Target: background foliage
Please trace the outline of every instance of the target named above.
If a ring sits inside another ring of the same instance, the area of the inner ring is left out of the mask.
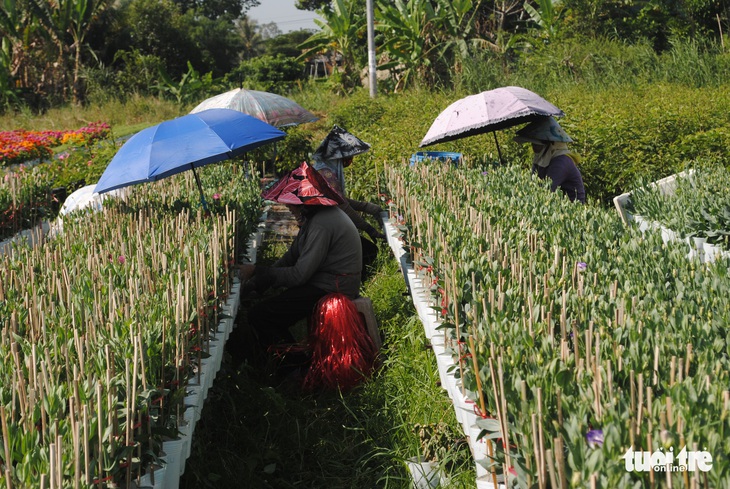
[[[359,85],[367,62],[364,0],[300,1],[300,8],[316,10],[323,20],[317,32],[282,33],[275,24],[259,25],[245,15],[259,0],[130,0],[122,2],[107,0],[4,0],[0,5],[0,105],[7,109],[22,106],[43,110],[70,102],[79,104],[102,96],[123,98],[134,94],[178,96],[168,88],[209,75],[211,82],[195,85],[194,92],[200,96],[243,83],[286,93],[308,74],[307,65],[314,56],[322,56],[336,66],[332,88],[346,92]],[[634,51],[627,67],[637,74],[652,72],[654,57],[676,50],[678,39],[685,50],[724,53],[723,32],[727,32],[728,8],[724,2],[695,1],[581,0],[492,1],[478,0],[399,0],[375,2],[377,64],[387,78],[380,89],[400,90],[413,86],[456,88],[475,70],[496,80],[519,69],[534,71],[534,77],[547,84],[566,80],[599,83],[615,69],[614,50]],[[700,84],[718,62],[722,69],[726,61],[705,59],[692,67],[698,76],[685,80]],[[587,73],[598,75],[597,81],[584,78]],[[608,41],[614,53],[602,47]],[[251,62],[264,53],[267,58]]]

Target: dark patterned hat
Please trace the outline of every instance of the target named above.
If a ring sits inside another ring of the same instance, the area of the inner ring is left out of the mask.
[[[336,159],[350,158],[366,152],[371,148],[370,144],[364,142],[352,134],[334,124],[333,128],[313,154],[314,161],[326,161]]]

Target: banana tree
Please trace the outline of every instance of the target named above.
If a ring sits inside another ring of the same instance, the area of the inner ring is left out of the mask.
[[[548,38],[553,38],[558,35],[560,26],[560,20],[562,0],[536,0],[537,8],[532,6],[529,2],[524,2],[524,8],[534,23],[538,26],[541,33]]]
[[[73,52],[73,93],[75,102],[80,103],[82,96],[82,89],[80,77],[81,63],[81,55],[86,37],[98,16],[107,8],[113,4],[113,0],[60,0],[56,2],[50,2],[39,0],[30,0],[29,5],[48,37],[58,50],[59,62],[66,58],[66,53]]]
[[[397,74],[398,79],[396,90],[402,89],[413,81],[415,77],[427,78],[431,76],[433,62],[432,58],[439,46],[437,14],[430,0],[397,0],[393,2],[380,0],[377,4],[375,29],[383,34],[384,40],[382,47],[390,58],[378,68],[394,70]]]
[[[452,51],[457,60],[463,60],[469,57],[471,49],[476,47],[486,49],[498,50],[497,46],[485,39],[480,38],[476,32],[475,19],[480,10],[482,0],[475,1],[469,0],[438,0],[436,13],[438,18],[443,39],[441,46],[441,52],[443,57]]]
[[[11,0],[2,0],[0,8],[0,89],[10,94],[12,79],[19,79],[25,86],[31,72],[27,46],[29,40],[33,38],[36,26],[33,21],[32,17],[22,3]]]
[[[354,8],[355,4],[354,0],[335,0],[331,6],[326,6],[317,13],[325,20],[313,19],[321,30],[314,34],[301,44],[300,48],[305,50],[299,59],[307,59],[315,55],[331,51],[342,56],[342,77],[344,88],[349,88],[355,81],[353,75],[357,72],[356,57],[358,42],[358,35],[364,26],[365,19],[363,15],[359,15]],[[337,65],[333,55],[333,66]]]

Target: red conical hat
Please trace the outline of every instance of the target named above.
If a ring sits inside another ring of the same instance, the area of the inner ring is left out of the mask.
[[[298,205],[311,205],[334,206],[345,203],[340,196],[313,167],[304,161],[299,167],[281,178],[272,188],[262,194],[263,199],[285,204]]]

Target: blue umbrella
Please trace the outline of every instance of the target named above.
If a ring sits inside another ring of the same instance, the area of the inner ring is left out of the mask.
[[[115,189],[146,182],[156,181],[187,170],[192,170],[199,188],[204,208],[207,208],[202,189],[195,168],[212,163],[235,157],[265,144],[283,139],[286,133],[252,116],[230,109],[210,109],[163,122],[143,130],[131,137],[120,149],[106,168],[93,191],[100,194]]]

